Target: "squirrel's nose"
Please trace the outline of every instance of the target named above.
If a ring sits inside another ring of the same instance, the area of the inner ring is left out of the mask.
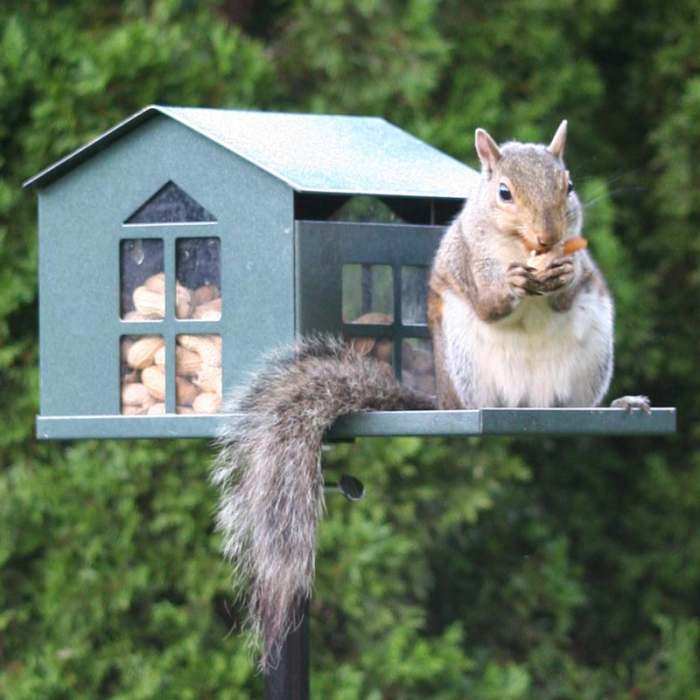
[[[541,236],[537,235],[537,241],[540,247],[545,248],[549,246],[550,245],[550,241],[548,237]]]

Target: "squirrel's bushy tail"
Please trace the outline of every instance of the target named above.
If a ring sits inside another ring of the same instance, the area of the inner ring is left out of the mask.
[[[225,405],[225,411],[238,414],[219,439],[220,449],[212,479],[221,493],[217,519],[218,529],[224,534],[224,555],[231,560],[245,590],[249,628],[262,641],[261,670],[268,670],[276,665],[282,642],[296,623],[295,615],[311,592],[314,573],[316,526],[324,508],[323,479],[320,466],[320,449],[324,433],[339,416],[361,410],[414,410],[434,408],[430,399],[399,385],[388,366],[358,353],[340,340],[327,336],[314,336],[273,357],[247,387]]]

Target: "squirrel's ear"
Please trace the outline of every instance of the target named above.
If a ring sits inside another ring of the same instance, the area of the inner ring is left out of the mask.
[[[567,120],[563,120],[559,126],[551,142],[547,148],[556,158],[562,159],[565,150],[567,131]]]
[[[483,129],[477,128],[475,132],[475,142],[476,150],[483,167],[489,172],[492,172],[496,164],[502,157],[501,152],[497,144],[489,134]]]

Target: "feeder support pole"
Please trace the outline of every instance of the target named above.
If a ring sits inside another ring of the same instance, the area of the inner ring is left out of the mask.
[[[265,700],[309,700],[309,641],[308,618],[308,602],[305,602],[301,614],[301,622],[287,637],[280,652],[279,663],[276,668],[265,675]]]

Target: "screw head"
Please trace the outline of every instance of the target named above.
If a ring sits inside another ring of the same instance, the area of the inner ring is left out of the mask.
[[[344,474],[340,478],[338,485],[340,491],[349,501],[357,501],[362,499],[364,495],[364,486],[361,481],[349,475]]]

